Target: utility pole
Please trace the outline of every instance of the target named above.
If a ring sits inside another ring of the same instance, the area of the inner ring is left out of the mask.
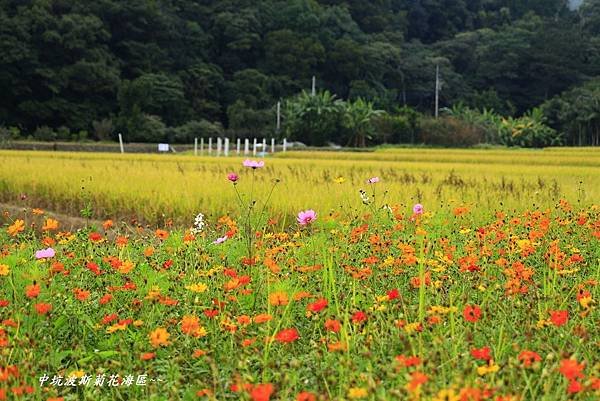
[[[276,130],[277,134],[279,134],[281,126],[281,103],[279,100],[277,103],[277,109],[276,126]]]
[[[439,92],[440,88],[439,75],[439,64],[436,64],[436,72],[435,93],[435,117],[437,120],[439,113]]]

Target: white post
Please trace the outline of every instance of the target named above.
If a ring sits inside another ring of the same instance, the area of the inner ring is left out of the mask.
[[[221,154],[222,150],[222,139],[223,138],[219,137],[217,139],[217,156],[218,158]]]
[[[246,157],[249,153],[249,139],[246,138],[244,144],[244,154]]]
[[[273,138],[271,138],[271,153],[274,153],[275,151],[275,139]]]
[[[314,96],[316,95],[316,78],[314,75],[312,78],[312,86],[311,95]]]
[[[211,155],[212,153],[212,137],[210,137],[208,143],[208,155]]]
[[[118,135],[120,147],[120,151],[123,155],[124,151],[124,147],[123,144],[122,135],[120,132]]]
[[[285,137],[283,140],[283,152],[286,152],[287,146],[287,140]]]
[[[204,139],[202,136],[200,144],[200,151],[202,157],[204,150]]]
[[[225,138],[224,151],[224,156],[229,156],[229,149],[230,143],[229,138]]]
[[[195,137],[194,142],[194,156],[197,156],[198,152],[198,139],[199,138]]]
[[[255,137],[253,140],[253,156],[256,156],[257,140]]]
[[[262,145],[262,150],[263,158],[266,152],[266,138],[263,138]]]
[[[239,138],[237,138],[236,147],[236,153],[239,157],[240,154],[241,140],[240,138]]]

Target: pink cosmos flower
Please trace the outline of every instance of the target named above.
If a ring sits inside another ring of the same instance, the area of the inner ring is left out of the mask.
[[[415,204],[413,207],[413,213],[417,215],[423,214],[424,209],[422,204]]]
[[[245,161],[244,159],[243,166],[245,167],[249,167],[255,169],[264,167],[264,161],[258,161],[246,159]]]
[[[227,177],[228,180],[234,183],[238,181],[239,177],[236,173],[229,173]]]
[[[228,237],[226,234],[225,236],[217,238],[214,242],[213,240],[213,244],[220,244],[224,242],[228,239]]]
[[[309,210],[302,211],[298,213],[297,220],[298,224],[302,225],[303,226],[309,225],[311,223],[316,220],[317,216],[315,211],[311,209]]]
[[[378,177],[371,177],[373,178],[369,178],[367,181],[368,184],[372,184],[376,183],[380,181],[380,178]]]
[[[55,252],[53,248],[46,248],[48,249],[44,249],[36,251],[35,256],[36,259],[42,259],[51,258],[55,256]]]

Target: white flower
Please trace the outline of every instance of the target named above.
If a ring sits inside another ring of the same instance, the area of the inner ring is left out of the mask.
[[[359,190],[360,196],[361,199],[364,204],[369,204],[369,198],[364,190],[360,189],[362,190]]]
[[[195,235],[196,235],[202,232],[205,226],[204,217],[203,213],[198,213],[194,220],[194,224],[192,228],[191,229],[191,233]]]

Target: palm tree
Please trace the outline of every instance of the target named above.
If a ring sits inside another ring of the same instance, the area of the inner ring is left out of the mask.
[[[372,102],[368,102],[361,98],[357,98],[354,102],[347,102],[344,112],[343,125],[352,133],[346,146],[365,147],[367,139],[372,139],[373,126],[372,123],[373,118],[384,113],[384,111],[374,109]]]

